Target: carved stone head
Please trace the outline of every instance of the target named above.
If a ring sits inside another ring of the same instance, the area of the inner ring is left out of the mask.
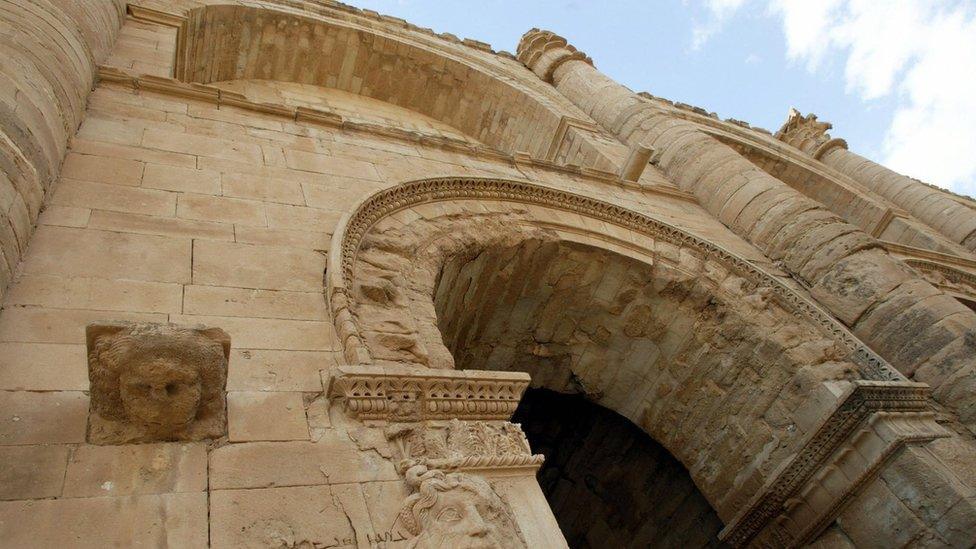
[[[186,327],[168,324],[115,322],[92,323],[86,328],[89,374],[91,385],[91,408],[88,437],[89,442],[101,444],[173,440],[197,440],[222,436],[226,431],[226,401],[225,390],[230,342],[229,336],[220,328]]]
[[[462,473],[446,473],[417,465],[406,472],[407,481],[416,491],[405,501],[398,517],[399,523],[414,537],[407,547],[421,549],[449,548],[466,549],[511,549],[526,548],[525,543],[508,506],[495,492],[485,479]]]

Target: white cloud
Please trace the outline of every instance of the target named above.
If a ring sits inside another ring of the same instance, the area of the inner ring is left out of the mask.
[[[708,13],[708,19],[704,22],[697,22],[693,25],[692,32],[692,50],[698,50],[716,33],[720,31],[728,18],[732,16],[738,9],[744,5],[746,0],[703,0]]]
[[[816,71],[825,57],[835,54],[844,59],[846,84],[849,91],[868,101],[894,95],[896,99],[892,123],[884,136],[881,162],[893,169],[938,185],[969,194],[976,194],[976,109],[971,105],[976,94],[976,10],[970,5],[942,0],[828,0],[824,2],[789,0],[771,0],[771,11],[781,17],[787,40],[789,57],[806,62],[810,71]],[[830,113],[819,113],[826,119]]]
[[[770,15],[780,18],[787,43],[787,58],[804,64],[814,74],[822,69],[825,61],[836,59],[843,64],[846,90],[867,102],[893,96],[895,105],[891,124],[883,138],[881,163],[908,175],[966,194],[976,194],[976,62],[976,5],[966,0],[764,0]],[[693,48],[700,48],[745,4],[744,0],[708,0],[709,22],[693,28]],[[829,120],[831,113],[816,113]]]

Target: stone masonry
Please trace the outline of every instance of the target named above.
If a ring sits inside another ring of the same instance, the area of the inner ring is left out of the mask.
[[[553,32],[531,28],[512,53],[329,0],[1,0],[0,22],[0,547],[542,548],[547,547],[974,547],[976,531],[976,201],[931,186],[859,156],[817,116],[793,110],[775,133],[620,85],[599,71],[599,63]]]

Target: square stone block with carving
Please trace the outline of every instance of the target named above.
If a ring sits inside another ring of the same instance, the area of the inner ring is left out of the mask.
[[[157,441],[198,440],[221,437],[227,433],[226,394],[225,390],[231,338],[220,328],[153,323],[109,322],[90,323],[86,329],[91,399],[89,417],[88,442],[96,444],[118,444]]]

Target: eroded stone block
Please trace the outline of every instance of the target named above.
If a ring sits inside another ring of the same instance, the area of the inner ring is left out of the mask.
[[[88,441],[97,444],[118,444],[138,442],[176,440],[199,440],[223,436],[227,431],[225,389],[230,348],[230,338],[222,329],[197,326],[187,327],[170,324],[118,322],[100,322],[89,324],[86,329],[91,399],[89,418]]]

